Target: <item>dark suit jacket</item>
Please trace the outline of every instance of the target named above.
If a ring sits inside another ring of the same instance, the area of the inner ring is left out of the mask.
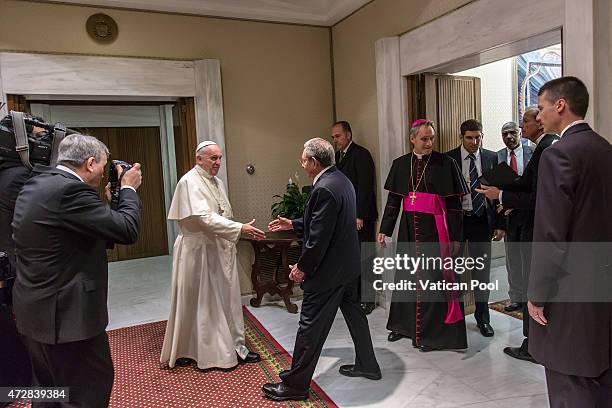
[[[339,163],[340,152],[336,152],[335,156],[338,169],[348,177],[354,187],[357,199],[357,218],[365,220],[376,220],[378,216],[375,189],[375,169],[374,162],[369,151],[365,148],[352,142],[347,151],[343,160]]]
[[[522,144],[523,162],[523,175],[531,158],[534,152],[533,148],[527,144]],[[498,163],[503,163],[501,162],[507,163],[507,159],[508,153],[507,148],[503,148],[497,152],[498,159]]]
[[[11,225],[13,217],[16,200],[19,193],[30,176],[30,170],[25,167],[21,163],[5,162],[0,164],[0,251],[7,253],[13,274],[15,261],[14,252],[14,243],[12,237],[12,229]]]
[[[494,168],[497,164],[497,153],[490,150],[480,148],[480,154],[482,174],[484,174]],[[495,208],[496,202],[493,202],[485,198],[488,223],[491,237],[494,229],[500,228],[500,217],[496,212]],[[460,146],[445,153],[456,161],[461,171],[462,169],[461,146]],[[470,180],[466,180],[467,185],[470,186]]]
[[[360,249],[355,222],[356,217],[355,194],[352,184],[345,175],[334,166],[320,176],[313,188],[306,206],[303,218],[292,220],[293,228],[303,241],[302,252],[298,262],[298,267],[306,275],[302,286],[305,291],[323,291],[332,289],[345,284],[354,282],[360,274]]]
[[[568,129],[562,138],[544,151],[540,159],[535,216],[534,246],[528,292],[528,299],[536,304],[544,306],[544,314],[548,321],[546,327],[530,320],[529,350],[535,359],[551,370],[570,375],[596,377],[612,366],[612,304],[609,300],[599,303],[588,303],[585,295],[603,295],[610,300],[612,271],[612,252],[609,247],[612,240],[612,220],[609,209],[612,202],[612,147],[609,142],[597,134],[586,124],[577,124]]]
[[[522,176],[517,178],[516,183],[516,188],[511,190],[505,190],[502,194],[502,204],[505,209],[513,209],[519,212],[523,218],[525,227],[532,230],[534,224],[535,208],[537,192],[538,172],[540,159],[543,151],[559,139],[557,135],[551,134],[546,134],[540,141],[531,157],[531,159],[525,168]]]
[[[84,340],[98,335],[104,331],[108,322],[107,305],[108,268],[105,248],[108,241],[129,245],[137,240],[140,218],[139,197],[132,189],[121,189],[118,210],[114,211],[99,198],[97,191],[67,172],[50,167],[38,166],[34,169],[35,176],[25,184],[16,202],[13,225],[17,259],[17,277],[13,293],[17,326],[20,333],[38,342],[52,344]]]

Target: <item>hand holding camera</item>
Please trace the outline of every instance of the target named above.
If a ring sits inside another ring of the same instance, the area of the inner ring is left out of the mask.
[[[121,180],[121,186],[130,186],[137,190],[141,184],[142,180],[142,176],[141,167],[140,163],[134,163],[130,169],[126,171],[122,176],[120,174]],[[123,168],[121,171],[123,172]]]

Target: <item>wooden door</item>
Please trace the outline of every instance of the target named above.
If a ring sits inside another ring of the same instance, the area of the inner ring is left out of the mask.
[[[444,153],[460,145],[460,124],[467,119],[476,119],[481,121],[481,99],[480,78],[426,73],[407,77],[407,110],[409,123],[417,119],[425,118],[433,121],[436,126],[436,136],[434,144],[434,150]],[[472,291],[465,291],[463,297],[465,314],[472,314],[475,309],[475,299]],[[461,277],[461,281],[469,283],[471,279],[471,271],[466,271]]]
[[[173,108],[173,115],[175,150],[177,176],[179,179],[195,165],[195,151],[198,141],[197,142],[194,102],[194,98],[187,97],[179,99]]]
[[[480,78],[475,77],[433,74],[428,73],[408,77],[407,102],[409,121],[421,118],[426,118],[433,121],[436,126],[436,138],[434,144],[434,149],[440,152],[446,152],[460,145],[460,124],[467,119],[476,119],[481,121],[481,97]]]
[[[88,128],[81,131],[100,139],[110,150],[110,159],[122,160],[130,163],[139,162],[142,166],[142,183],[138,190],[141,203],[141,223],[138,241],[132,245],[115,245],[114,250],[108,250],[109,261],[116,261],[164,255],[168,254],[166,222],[166,211],[164,199],[163,180],[159,127],[122,127],[120,128]],[[100,186],[100,192],[102,195],[104,186]],[[104,174],[108,176],[108,165]]]

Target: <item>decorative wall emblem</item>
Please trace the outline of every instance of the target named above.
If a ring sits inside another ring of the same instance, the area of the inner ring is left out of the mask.
[[[103,44],[110,44],[117,38],[118,32],[118,27],[115,21],[109,16],[105,14],[99,13],[89,17],[86,23],[86,29],[91,38],[98,43]]]

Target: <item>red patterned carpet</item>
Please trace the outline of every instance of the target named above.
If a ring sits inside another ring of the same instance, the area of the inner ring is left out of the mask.
[[[290,367],[291,358],[281,345],[277,343],[256,318],[245,307],[244,312],[246,331],[246,342],[250,350],[258,352],[262,358],[261,363],[240,365],[235,369],[228,372],[217,370],[201,372],[194,366],[170,368],[160,366],[159,359],[166,325],[166,321],[141,325],[109,331],[110,345],[115,367],[115,377],[112,395],[109,406],[114,408],[173,407],[206,407],[215,408],[238,407],[336,407],[335,403],[313,382],[310,393],[310,399],[306,401],[281,403],[268,400],[262,394],[261,387],[264,382],[278,382],[278,373]],[[26,407],[25,403],[11,405],[11,407]]]
[[[489,308],[496,311],[507,315],[515,318],[521,320],[523,319],[522,312],[523,311],[505,312],[504,307],[511,301],[508,299],[503,301],[491,303],[489,304]]]

